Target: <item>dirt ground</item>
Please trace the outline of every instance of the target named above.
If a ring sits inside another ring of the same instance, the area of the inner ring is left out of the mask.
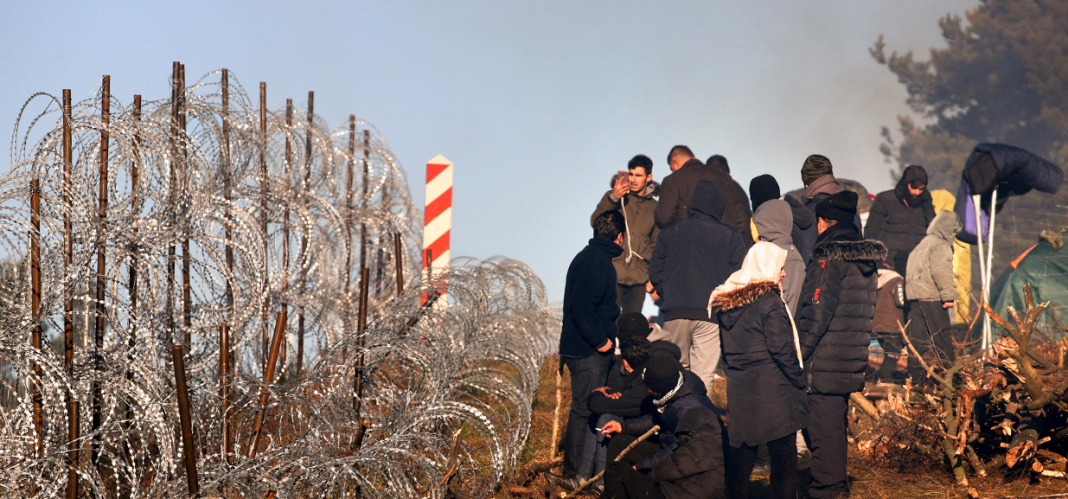
[[[947,468],[913,469],[893,469],[884,464],[876,464],[859,457],[851,456],[849,467],[851,499],[925,498],[936,499],[970,497],[968,489],[956,486]],[[556,394],[555,381],[556,358],[549,358],[544,364],[539,388],[535,402],[530,438],[520,457],[517,469],[529,468],[533,463],[545,462],[550,458],[549,443],[551,437]],[[1048,479],[1034,480],[1024,476],[1007,476],[993,469],[990,477],[969,477],[971,487],[979,498],[1025,498],[1068,497],[1068,482],[1064,479]],[[565,370],[562,380],[561,396],[562,400],[559,418],[559,439],[563,439],[563,429],[567,416],[570,397],[568,376]],[[754,476],[750,497],[757,498],[767,497],[767,477]],[[807,470],[799,470],[799,497],[808,497],[804,490],[809,480]],[[534,489],[543,489],[546,485],[544,478],[539,477],[529,485]],[[494,497],[499,498],[516,498],[503,487]],[[559,464],[552,470],[560,471]]]

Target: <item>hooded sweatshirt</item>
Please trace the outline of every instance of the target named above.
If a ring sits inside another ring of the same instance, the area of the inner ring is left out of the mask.
[[[908,259],[908,266],[905,281],[905,295],[908,300],[952,302],[958,298],[953,273],[953,239],[963,228],[955,212],[947,211],[936,216],[927,231],[927,235],[912,252]]]
[[[904,273],[909,254],[924,237],[928,226],[934,218],[935,213],[930,192],[926,189],[918,196],[913,196],[909,191],[909,184],[915,182],[927,186],[928,178],[926,171],[921,166],[913,165],[905,169],[895,188],[877,195],[872,205],[864,232],[866,238],[882,241],[887,248],[888,253],[887,262],[895,272]]]
[[[719,221],[724,209],[724,197],[718,185],[710,181],[701,181],[695,188],[689,204],[689,216],[661,230],[649,266],[650,281],[661,298],[660,306],[667,320],[685,319],[711,321],[706,310],[708,297],[714,288],[724,282],[730,274],[740,267],[746,251],[746,246],[739,232]]]
[[[761,240],[770,242],[787,251],[786,260],[783,268],[786,273],[782,280],[781,285],[784,297],[790,311],[795,310],[803,285],[805,273],[805,262],[794,244],[791,233],[794,226],[792,210],[787,201],[776,199],[761,204],[756,211],[753,218]]]

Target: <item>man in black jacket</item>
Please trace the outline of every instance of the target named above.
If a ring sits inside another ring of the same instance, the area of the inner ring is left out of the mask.
[[[659,334],[654,333],[649,340],[665,339],[679,346],[682,352],[682,365],[699,376],[710,391],[720,353],[719,326],[709,315],[707,309],[708,298],[714,288],[722,283],[736,270],[740,268],[747,246],[738,232],[720,222],[724,209],[724,196],[718,185],[710,181],[702,181],[695,187],[689,206],[689,217],[676,222],[660,232],[649,267],[650,289],[659,300],[666,321]]]
[[[796,317],[801,350],[808,376],[810,423],[805,432],[806,440],[812,454],[810,497],[817,499],[839,497],[846,493],[846,463],[847,451],[846,418],[849,394],[862,390],[877,295],[877,265],[885,259],[886,249],[882,242],[863,239],[853,221],[856,214],[857,195],[850,191],[842,191],[828,197],[816,206],[818,237],[811,256]]]
[[[559,349],[562,365],[566,365],[570,373],[572,400],[564,440],[565,447],[563,469],[565,478],[574,479],[583,450],[585,433],[589,417],[588,398],[593,389],[605,385],[613,359],[613,341],[617,333],[616,320],[621,313],[616,298],[616,272],[611,260],[622,253],[624,219],[618,211],[610,210],[598,216],[593,223],[594,236],[586,247],[575,256],[567,272],[563,305],[563,318]]]
[[[640,443],[619,461],[611,464],[606,470],[603,497],[619,499],[633,498],[676,499],[725,498],[725,462],[723,453],[722,428],[700,380],[691,372],[684,371],[678,361],[658,353],[651,357],[641,375],[651,396],[653,410],[641,417],[608,422],[601,431],[611,438],[608,451],[609,463],[638,437],[656,425],[661,427],[655,444],[647,440]]]
[[[928,227],[935,216],[935,212],[931,195],[927,188],[928,178],[926,171],[919,165],[910,165],[903,172],[895,188],[878,194],[874,199],[864,231],[865,238],[883,242],[888,252],[887,262],[893,271],[905,275],[909,255],[926,235]]]
[[[672,223],[690,216],[689,203],[696,185],[704,180],[716,183],[722,192],[724,208],[720,221],[741,234],[749,234],[749,220],[746,216],[747,207],[737,194],[733,180],[724,172],[702,164],[687,146],[677,145],[670,150],[667,160],[672,171],[661,183],[660,199],[655,212],[655,223],[662,230]]]

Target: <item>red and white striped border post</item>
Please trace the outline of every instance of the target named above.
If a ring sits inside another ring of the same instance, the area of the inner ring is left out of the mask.
[[[450,258],[450,240],[452,205],[453,163],[439,154],[427,163],[423,241],[422,267],[429,278],[434,278],[434,269],[448,268]],[[444,286],[437,303],[446,303]],[[427,261],[428,249],[433,259],[432,263]],[[426,299],[425,294],[423,298],[424,304]]]

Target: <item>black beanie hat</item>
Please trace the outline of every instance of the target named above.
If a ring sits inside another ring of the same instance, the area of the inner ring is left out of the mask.
[[[804,185],[809,185],[816,180],[826,175],[833,175],[833,168],[829,159],[822,155],[814,154],[807,157],[801,169],[801,176]]]
[[[854,191],[844,190],[835,194],[831,195],[817,204],[815,210],[818,217],[841,222],[852,222],[856,214],[858,196]]]
[[[750,183],[749,190],[753,213],[762,204],[767,201],[780,198],[780,188],[775,178],[771,175],[767,174],[763,174],[752,179]]]
[[[653,354],[647,364],[643,374],[643,381],[647,388],[658,394],[662,395],[666,394],[674,389],[678,382],[682,369],[680,362],[670,356],[662,354]]]
[[[621,343],[624,339],[634,337],[647,338],[652,329],[648,321],[641,313],[631,312],[620,316],[617,320],[618,333],[618,337]]]

